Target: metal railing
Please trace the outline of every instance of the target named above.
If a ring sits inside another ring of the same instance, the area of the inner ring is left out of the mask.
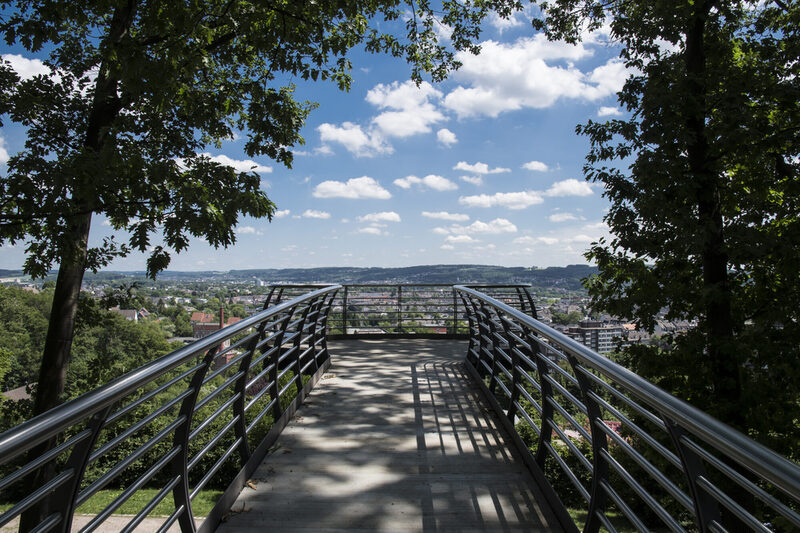
[[[452,285],[430,284],[399,284],[345,284],[333,302],[329,323],[329,335],[333,338],[376,337],[394,336],[398,337],[467,338],[468,332],[466,312]],[[537,316],[529,284],[471,284],[467,286],[480,290],[526,314]],[[270,305],[319,286],[315,284],[283,284],[271,286],[264,305]]]
[[[800,531],[800,467],[688,404],[664,392],[646,380],[514,308],[469,287],[455,287],[469,313],[470,340],[466,364],[512,434],[566,530],[577,531],[578,525],[566,509],[583,509],[583,531],[616,530],[622,521],[624,529],[719,532],[730,531]]]
[[[72,531],[73,515],[92,500],[103,489],[116,489],[109,503],[80,529],[81,533],[95,530],[136,493],[147,487],[152,495],[120,530],[125,533],[133,530],[160,505],[167,506],[167,515],[157,530],[162,533],[177,522],[182,532],[212,531],[300,403],[330,364],[325,334],[332,301],[341,286],[333,285],[312,291],[269,308],[154,361],[76,399],[32,419],[0,435],[0,494],[14,505],[0,515],[0,528],[21,515],[24,531]],[[198,529],[192,510],[192,500],[209,488],[224,490],[207,519]]]

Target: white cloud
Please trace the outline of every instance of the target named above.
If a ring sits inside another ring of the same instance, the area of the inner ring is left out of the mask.
[[[583,234],[579,234],[573,236],[566,239],[565,238],[566,242],[573,243],[590,243],[596,240],[596,238]]]
[[[284,210],[277,210],[273,215],[274,218],[283,218],[289,216],[292,212],[288,209]]]
[[[366,101],[381,109],[388,109],[374,118],[372,122],[385,136],[402,138],[431,131],[431,125],[446,118],[430,100],[438,100],[442,99],[442,93],[436,89],[428,82],[424,82],[417,86],[413,81],[409,80],[402,83],[394,82],[390,85],[378,84],[367,93]]]
[[[370,222],[375,223],[384,221],[387,222],[400,222],[401,218],[398,213],[392,211],[390,212],[380,212],[372,213],[362,216],[357,217],[358,222]]]
[[[427,218],[460,222],[468,221],[470,217],[465,214],[450,213],[445,211],[435,212],[422,211],[422,216]]]
[[[11,68],[24,80],[31,79],[38,75],[47,75],[53,71],[48,67],[39,59],[29,59],[23,56],[15,54],[2,54],[2,59],[10,64]]]
[[[446,235],[450,234],[450,230],[446,228],[442,227],[434,227],[432,231],[433,233],[441,235]]]
[[[516,238],[512,241],[514,244],[521,245],[526,245],[543,244],[551,246],[558,243],[558,239],[550,237],[538,237],[524,236]]]
[[[0,134],[0,164],[6,164],[10,157],[7,148],[6,142],[4,137]]]
[[[572,178],[566,180],[555,182],[544,194],[547,196],[561,197],[566,196],[588,196],[593,194],[591,187],[587,182]]]
[[[272,172],[272,167],[262,165],[250,160],[236,160],[222,154],[213,157],[210,153],[206,152],[199,155],[209,158],[212,161],[222,165],[233,167],[238,172],[245,172],[268,173]]]
[[[463,196],[459,198],[459,203],[469,207],[489,207],[498,206],[516,210],[526,208],[532,205],[540,204],[544,201],[540,193],[535,191],[521,191],[523,192],[498,193],[491,195],[484,194],[472,196]]]
[[[603,106],[598,109],[597,113],[598,117],[615,116],[622,115],[622,111],[619,108],[611,106],[611,107],[607,106]]]
[[[542,243],[548,245],[554,245],[558,243],[558,239],[550,237],[538,237],[537,240]]]
[[[330,213],[322,211],[309,209],[305,211],[300,215],[304,218],[324,219],[328,219],[331,217]]]
[[[556,213],[548,217],[551,222],[563,222],[573,220],[578,220],[578,217],[570,213]]]
[[[443,250],[454,250],[455,248],[453,245],[449,244],[445,244],[440,247]]]
[[[533,171],[545,172],[550,168],[545,163],[538,161],[533,160],[523,164],[522,168]]]
[[[323,123],[316,129],[319,131],[322,142],[335,142],[341,144],[349,151],[357,157],[371,157],[379,154],[392,153],[393,149],[386,141],[380,133],[376,131],[364,132],[359,125],[349,122],[344,122],[340,127],[329,123]]]
[[[468,235],[459,235],[455,236],[451,235],[445,239],[446,242],[452,244],[464,244],[468,243],[479,242],[475,239],[474,239]]]
[[[313,192],[313,196],[319,198],[334,198],[336,197],[354,199],[387,199],[391,198],[391,194],[372,178],[367,176],[363,176],[358,178],[352,178],[344,182],[330,180],[322,182],[316,186]]]
[[[457,225],[453,225],[448,228],[451,233],[459,235],[468,234],[491,234],[514,233],[518,231],[516,226],[507,219],[498,218],[488,222],[476,221],[467,226]]]
[[[236,229],[237,233],[243,235],[248,234],[252,234],[261,235],[262,233],[252,226],[243,226]]]
[[[478,186],[483,184],[483,180],[481,176],[461,176],[460,178],[461,180],[474,185]]]
[[[415,176],[411,175],[404,178],[399,178],[392,181],[395,185],[404,189],[409,189],[414,185],[418,185],[421,187],[427,187],[439,191],[454,190],[458,188],[456,184],[449,180],[441,176],[435,175],[428,175],[423,178],[419,178]]]
[[[488,165],[484,163],[478,162],[474,164],[469,164],[464,161],[460,161],[452,168],[456,170],[461,170],[475,174],[492,174],[510,172],[510,168],[497,167],[493,169],[489,169]]]
[[[571,63],[593,55],[592,43],[580,43],[574,46],[563,42],[549,42],[542,33],[531,37],[521,38],[512,43],[502,43],[489,40],[481,43],[481,53],[477,56],[464,52],[457,53],[457,59],[462,62],[462,67],[454,73],[453,78],[463,83],[445,97],[443,105],[461,117],[480,115],[494,117],[503,112],[528,108],[547,108],[560,99],[572,99],[592,101],[614,94],[621,89],[627,74],[623,64],[618,59],[613,59],[589,72],[583,72]]]
[[[517,17],[518,13],[513,11],[509,17],[502,17],[495,12],[491,12],[488,21],[488,23],[496,29],[501,34],[506,30],[524,25],[524,21]]]
[[[458,142],[456,135],[448,129],[444,128],[437,131],[437,140],[442,144],[448,147],[452,146]]]
[[[358,229],[357,232],[358,233],[376,235],[383,235],[384,233],[382,230],[377,227],[374,227],[370,226],[372,227],[367,227]]]

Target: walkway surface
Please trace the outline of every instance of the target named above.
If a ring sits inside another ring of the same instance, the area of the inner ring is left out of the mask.
[[[416,532],[554,531],[558,528],[534,482],[500,424],[460,364],[466,350],[465,342],[404,339],[343,341],[330,342],[333,366],[318,384],[239,497],[225,521],[216,529],[220,533],[240,533],[254,531],[303,531],[330,532],[347,531]]]

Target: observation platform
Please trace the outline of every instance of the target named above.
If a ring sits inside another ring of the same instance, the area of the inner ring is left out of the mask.
[[[329,341],[332,364],[277,441],[217,529],[219,533],[258,531],[367,531],[390,532],[438,531],[484,532],[493,531],[557,531],[561,529],[531,475],[489,404],[463,367],[467,341],[415,339]]]

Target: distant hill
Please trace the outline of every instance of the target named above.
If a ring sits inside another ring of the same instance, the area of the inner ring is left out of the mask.
[[[244,281],[250,279],[258,279],[267,282],[328,283],[439,283],[443,284],[474,283],[500,284],[505,283],[528,283],[537,287],[560,287],[571,290],[582,289],[581,279],[597,273],[597,268],[587,265],[571,265],[564,267],[533,268],[480,265],[422,265],[402,268],[352,267],[331,267],[300,269],[266,269],[196,272],[167,271],[159,274],[158,279],[164,281]],[[86,273],[86,280],[116,279],[122,277],[144,277],[144,272],[118,272],[109,271],[96,274]]]

